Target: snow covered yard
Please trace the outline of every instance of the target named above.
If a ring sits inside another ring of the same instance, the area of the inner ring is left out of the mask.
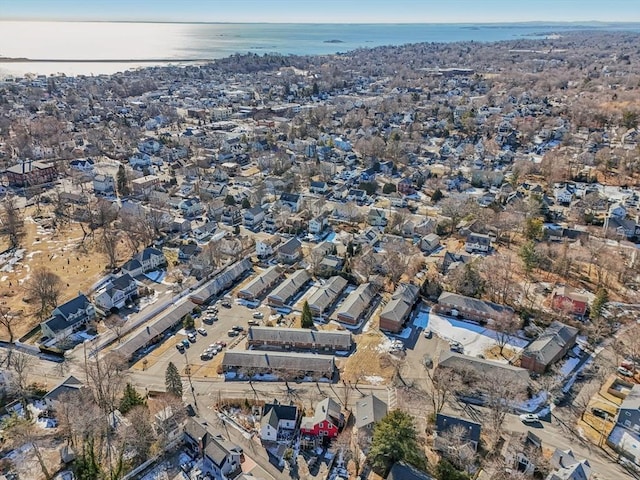
[[[430,312],[428,314],[428,327],[435,334],[448,341],[460,343],[464,348],[464,353],[471,356],[483,355],[487,350],[497,345],[497,332],[480,325],[453,319]],[[512,336],[509,337],[505,346],[515,351],[520,351],[528,344],[527,340]]]

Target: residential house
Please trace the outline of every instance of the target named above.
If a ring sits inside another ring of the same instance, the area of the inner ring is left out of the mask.
[[[415,189],[413,185],[413,182],[411,178],[403,178],[398,182],[397,187],[397,191],[402,194],[405,195],[411,195],[415,193]]]
[[[548,367],[564,357],[569,350],[574,347],[579,332],[577,328],[566,325],[558,321],[554,321],[539,337],[531,342],[524,350],[521,356],[521,366],[535,373],[544,373]]]
[[[98,312],[104,315],[108,314],[114,309],[120,309],[124,307],[127,302],[138,296],[138,287],[136,282],[129,273],[125,273],[117,277],[113,278],[105,285],[101,291],[97,292],[94,298],[95,305]]]
[[[243,455],[243,449],[224,439],[222,436],[211,433],[208,429],[209,427],[193,418],[189,418],[184,428],[184,441],[193,453],[195,458],[201,463],[201,470],[204,475],[210,475],[214,478],[218,479],[223,478],[233,478],[241,469],[241,463]]]
[[[76,159],[69,162],[70,168],[83,172],[88,173],[94,172],[93,171],[95,163],[91,158],[87,158],[85,159]]]
[[[195,239],[201,241],[214,234],[217,228],[217,223],[214,221],[210,221],[194,229],[193,230],[193,235]]]
[[[551,305],[554,310],[568,312],[578,316],[582,317],[586,314],[588,307],[588,297],[584,294],[568,286],[559,286],[552,291]]]
[[[300,241],[295,237],[291,237],[288,241],[281,245],[277,249],[277,256],[279,261],[290,264],[297,262],[301,257],[302,251],[301,249],[302,245]]]
[[[419,287],[415,285],[402,283],[399,284],[390,301],[384,307],[379,317],[380,325],[380,329],[396,333],[402,330],[404,324],[409,317],[413,308],[419,297]]]
[[[359,430],[372,431],[375,424],[387,415],[388,409],[387,404],[376,396],[371,393],[357,400],[355,407],[355,427]]]
[[[338,276],[334,276],[329,279],[310,296],[307,301],[312,312],[315,316],[319,316],[325,313],[337,300],[348,284],[347,280]]]
[[[319,194],[323,195],[327,193],[329,190],[328,184],[326,182],[320,181],[312,181],[310,182],[310,186],[309,188],[311,193]]]
[[[270,441],[274,442],[282,438],[283,436],[288,437],[292,436],[297,426],[298,414],[298,408],[294,405],[284,405],[280,404],[276,401],[273,403],[265,403],[262,409],[260,421],[260,437],[262,441]]]
[[[224,355],[222,362],[222,368],[224,373],[232,376],[237,375],[252,375],[269,374],[292,379],[309,377],[313,379],[319,379],[324,378],[333,379],[335,371],[335,361],[333,355],[323,355],[312,353],[275,352],[256,351],[250,350],[243,351],[239,350],[227,350]]]
[[[181,201],[180,202],[178,207],[182,213],[184,217],[188,218],[192,218],[197,216],[201,214],[205,211],[205,208],[198,198],[190,197],[191,198],[186,198]]]
[[[573,199],[574,194],[570,189],[565,186],[559,188],[554,191],[554,195],[556,202],[562,204],[566,205],[570,204]]]
[[[142,177],[131,180],[132,190],[132,194],[137,195],[148,196],[160,183],[160,178],[155,175],[147,175]]]
[[[607,440],[608,445],[624,456],[640,466],[640,385],[633,385],[629,392],[621,404],[617,414],[616,423]]]
[[[471,262],[472,258],[470,255],[459,254],[447,251],[444,256],[441,268],[442,273],[447,273],[453,270],[459,266]]]
[[[525,433],[510,435],[503,445],[501,454],[505,461],[507,468],[520,472],[528,476],[533,476],[539,466],[539,459],[542,458],[542,442],[540,438],[529,430]]]
[[[268,295],[267,300],[268,304],[272,306],[283,306],[289,304],[311,279],[310,276],[306,270],[296,270],[290,277],[285,280]]]
[[[249,328],[247,336],[247,346],[255,350],[260,349],[274,349],[287,351],[298,350],[304,350],[330,352],[341,351],[347,352],[351,350],[353,345],[352,337],[349,332],[339,331],[318,331],[309,329],[295,328],[284,328],[262,327],[253,326]]]
[[[625,207],[619,202],[614,202],[609,208],[608,213],[609,217],[613,217],[621,219],[625,218],[627,214],[627,211]]]
[[[224,208],[221,213],[220,220],[223,223],[227,225],[232,226],[240,225],[242,222],[242,215],[241,211],[239,207],[235,205],[229,205]]]
[[[383,227],[387,225],[387,221],[386,214],[384,210],[375,208],[370,208],[367,219],[368,224],[375,227]]]
[[[553,469],[548,475],[545,480],[589,480],[591,477],[591,468],[588,460],[578,461],[571,450],[564,451],[559,449],[556,449],[551,457],[550,464]]]
[[[445,455],[450,454],[461,455],[460,452],[455,452],[452,450],[460,448],[468,449],[470,454],[469,459],[477,452],[480,443],[481,431],[481,424],[468,420],[440,413],[436,414],[436,436],[434,442],[434,448],[438,451],[443,452]],[[456,442],[451,443],[451,437],[456,437]]]
[[[278,266],[272,266],[250,281],[245,287],[238,291],[237,296],[244,299],[253,300],[263,295],[268,290],[281,281],[283,274]]]
[[[420,248],[423,252],[427,253],[431,253],[439,248],[441,239],[440,236],[434,233],[432,233],[422,237],[420,244]]]
[[[491,246],[491,239],[488,235],[476,233],[469,233],[466,240],[465,245],[465,251],[468,253],[480,252],[481,253],[486,253],[490,250]]]
[[[349,294],[336,310],[335,316],[338,321],[352,325],[356,325],[360,322],[371,305],[374,298],[377,292],[376,286],[372,283],[364,283],[359,286]]]
[[[308,231],[311,234],[316,235],[322,233],[328,225],[328,216],[325,214],[321,214],[309,220]]]
[[[352,201],[358,203],[365,203],[367,199],[367,196],[366,191],[358,189],[351,189],[346,193],[346,198],[348,201]]]
[[[287,207],[294,213],[299,212],[302,205],[302,198],[299,194],[289,193],[281,193],[280,200],[280,204],[281,204]]]
[[[275,253],[277,247],[282,241],[280,237],[275,236],[267,238],[261,239],[256,239],[256,242],[255,246],[256,250],[256,255],[260,258],[265,258],[269,257]]]
[[[471,370],[481,377],[486,377],[489,379],[503,379],[524,385],[529,384],[529,373],[526,369],[499,362],[466,355],[446,350],[442,350],[437,364],[437,368],[451,368],[455,370]]]
[[[335,438],[344,424],[344,416],[341,411],[340,405],[331,398],[326,398],[317,404],[315,410],[313,417],[303,417],[301,422],[300,429],[302,435],[308,435],[318,437],[331,438]]]
[[[147,247],[141,252],[137,254],[130,260],[124,264],[121,268],[123,272],[128,273],[133,277],[135,277],[141,274],[156,270],[166,265],[166,259],[162,251],[152,247]]]
[[[114,195],[116,188],[116,183],[114,178],[112,175],[108,175],[98,174],[93,179],[93,186],[94,194],[99,195]]]
[[[369,227],[354,239],[354,243],[362,245],[366,245],[373,246],[377,244],[380,240],[382,236],[381,228],[377,227]]]
[[[8,168],[5,172],[9,185],[18,187],[22,187],[46,184],[55,180],[58,174],[56,164],[30,160],[19,163]]]
[[[73,333],[80,330],[89,322],[95,319],[96,313],[95,307],[84,294],[80,294],[76,297],[63,304],[56,307],[49,318],[41,323],[41,330],[44,337],[60,340],[67,337]]]
[[[195,243],[186,243],[188,244],[183,244],[179,246],[178,253],[178,260],[183,262],[187,262],[200,253],[203,250]]]
[[[244,210],[243,222],[244,226],[250,229],[255,230],[259,228],[262,224],[265,218],[265,211],[260,207],[255,207]]]
[[[439,296],[437,305],[433,307],[434,311],[441,314],[449,315],[480,323],[485,323],[494,320],[505,318],[509,319],[513,317],[514,313],[513,309],[507,306],[497,304],[445,291]]]
[[[385,480],[434,480],[434,477],[432,477],[428,474],[422,471],[407,463],[403,462],[395,462],[391,468]]]
[[[80,392],[85,387],[82,381],[81,381],[71,374],[45,394],[42,399],[49,408],[55,408],[58,401],[65,399],[68,395],[72,395]]]
[[[640,235],[640,225],[637,219],[612,217],[606,217],[604,227],[606,231],[621,237],[628,239],[626,240],[635,241]]]

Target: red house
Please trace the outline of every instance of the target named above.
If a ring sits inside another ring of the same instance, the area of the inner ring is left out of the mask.
[[[586,295],[579,293],[573,288],[565,286],[554,288],[552,295],[552,308],[557,311],[568,311],[575,315],[581,316],[585,316],[588,306],[588,298]]]
[[[344,424],[344,416],[341,412],[340,406],[332,398],[327,398],[317,404],[314,417],[303,417],[301,423],[300,429],[302,434],[320,437],[335,438]]]

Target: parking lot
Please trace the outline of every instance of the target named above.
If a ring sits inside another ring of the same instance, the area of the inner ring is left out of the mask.
[[[267,320],[270,315],[270,307],[262,306],[252,309],[238,303],[234,300],[230,299],[228,308],[222,306],[220,301],[214,304],[218,310],[217,320],[208,325],[205,319],[209,315],[206,311],[207,306],[202,306],[203,310],[202,314],[195,319],[195,329],[203,329],[206,335],[196,332],[194,337],[195,341],[189,341],[187,333],[182,329],[167,339],[134,364],[133,369],[147,371],[152,376],[163,376],[169,362],[173,362],[182,374],[186,373],[185,367],[189,364],[191,376],[195,378],[211,378],[217,376],[217,370],[225,350],[233,347],[244,339],[244,335],[231,336],[227,333],[235,326],[243,327],[245,333],[250,321],[261,323]],[[209,360],[202,360],[201,356],[208,347],[219,341],[225,342],[228,346]],[[256,319],[252,317],[255,312],[263,313],[263,319]],[[175,346],[184,341],[188,347],[179,349]]]

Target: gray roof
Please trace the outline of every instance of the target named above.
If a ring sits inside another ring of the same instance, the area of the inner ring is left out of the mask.
[[[240,292],[247,296],[256,297],[263,293],[267,289],[271,286],[282,276],[278,266],[272,266],[250,281]]]
[[[112,288],[119,290],[124,290],[128,287],[133,283],[136,283],[129,273],[125,273],[111,280]]]
[[[494,372],[498,375],[503,376],[508,376],[515,381],[528,383],[529,377],[528,371],[525,369],[506,364],[479,358],[444,350],[441,352],[438,364],[438,367],[444,367],[456,369],[467,368],[471,368],[481,375],[488,374]]]
[[[462,427],[466,433],[464,437],[465,440],[470,440],[476,442],[476,444],[480,442],[481,426],[479,423],[474,422],[460,418],[439,413],[436,415],[436,431],[441,434],[457,426]]]
[[[634,385],[620,406],[620,411],[625,410],[636,410],[640,409],[640,385]]]
[[[554,321],[549,326],[540,336],[529,344],[523,352],[523,356],[536,357],[539,362],[544,365],[548,365],[558,359],[557,357],[568,344],[572,344],[568,348],[574,344],[579,329],[564,324],[558,321]]]
[[[413,307],[418,297],[419,287],[411,284],[400,284],[394,293],[391,300],[387,303],[380,314],[379,317],[398,322],[403,322]]]
[[[297,421],[298,411],[296,405],[283,405],[276,403],[268,403],[263,406],[262,412],[261,425],[269,424],[275,429],[277,429],[280,420],[284,420]]]
[[[260,327],[250,327],[248,333],[248,340],[255,342],[280,342],[283,344],[309,344],[323,346],[331,346],[335,349],[340,350],[350,350],[352,345],[352,338],[350,332],[336,331],[320,331],[298,328]]]
[[[75,377],[71,375],[69,376],[59,384],[51,390],[44,395],[43,399],[48,400],[52,400],[54,401],[58,399],[61,394],[77,392],[84,387],[83,383]]]
[[[83,294],[79,294],[78,296],[61,305],[57,306],[55,310],[60,313],[63,317],[67,318],[71,315],[76,313],[79,310],[84,310],[91,303],[87,297]]]
[[[311,429],[315,425],[326,420],[330,420],[334,425],[338,426],[344,418],[340,406],[336,401],[329,397],[327,397],[318,403],[315,408],[313,417],[303,417],[301,427]]]
[[[387,404],[372,394],[370,394],[356,401],[355,420],[355,424],[356,428],[362,428],[372,423],[376,423],[386,416],[388,409]]]
[[[311,279],[306,270],[297,270],[277,287],[276,287],[268,297],[268,301],[274,300],[286,303]]]
[[[387,476],[387,480],[432,480],[433,477],[422,471],[406,463],[402,462],[396,462],[392,467]]]
[[[190,297],[196,303],[203,303],[213,296],[216,295],[233,284],[236,280],[252,267],[251,261],[246,258],[235,263],[217,275],[211,280],[196,290]]]
[[[487,235],[486,234],[474,233],[473,232],[469,234],[467,238],[467,242],[472,243],[478,243],[484,245],[490,245],[491,241],[491,238]]]
[[[335,368],[335,364],[333,356],[328,355],[306,354],[285,352],[281,353],[277,352],[243,351],[230,350],[225,353],[222,363],[223,367],[234,368],[251,368],[267,370],[282,370],[306,372],[312,372],[332,374]]]
[[[327,282],[309,297],[308,303],[311,308],[322,313],[334,302],[347,285],[347,280],[339,276],[335,276],[330,278]]]
[[[125,342],[119,345],[115,350],[129,359],[139,349],[145,346],[153,339],[181,321],[184,316],[192,311],[195,305],[191,301],[187,301],[168,310],[145,328],[141,330],[136,334]]]
[[[492,316],[498,317],[504,314],[512,314],[515,312],[510,307],[489,302],[445,291],[441,293],[438,299],[438,304],[445,304],[454,308],[474,310],[475,311],[480,312],[492,318]]]
[[[358,319],[370,304],[376,293],[376,290],[374,285],[370,283],[364,283],[350,293],[340,306],[336,310],[336,315],[340,315],[355,319]]]
[[[301,242],[295,237],[293,237],[279,247],[278,248],[278,252],[285,255],[292,255],[296,253],[301,247]]]

